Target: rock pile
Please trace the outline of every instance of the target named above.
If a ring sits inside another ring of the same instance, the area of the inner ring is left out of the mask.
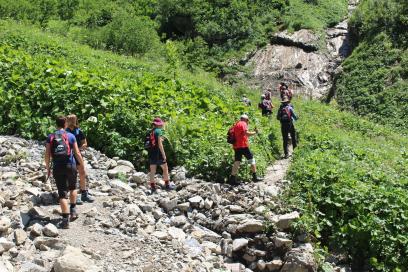
[[[96,198],[96,203],[79,206],[80,218],[72,224],[68,230],[56,229],[60,211],[53,181],[46,178],[42,164],[44,148],[42,144],[14,137],[0,136],[0,203],[1,207],[0,228],[0,271],[107,271],[215,271],[225,269],[232,271],[317,271],[313,255],[313,248],[305,239],[293,236],[289,231],[291,223],[299,218],[297,211],[289,214],[274,214],[280,189],[289,181],[282,180],[289,161],[281,161],[269,169],[269,173],[264,182],[243,184],[234,188],[224,185],[186,177],[186,171],[182,166],[173,170],[172,177],[178,186],[177,191],[158,190],[157,194],[149,195],[146,173],[136,171],[131,162],[108,157],[90,148],[84,153],[91,191]]]

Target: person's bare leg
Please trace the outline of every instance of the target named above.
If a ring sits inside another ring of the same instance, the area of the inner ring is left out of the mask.
[[[162,164],[161,166],[163,173],[163,180],[166,182],[170,181],[169,180],[169,174],[168,167],[167,163]]]
[[[150,178],[150,187],[153,189],[155,189],[155,178],[157,167],[156,165],[150,165],[150,174],[149,172]]]
[[[85,166],[82,164],[78,166],[78,170],[80,182],[80,187],[81,191],[86,191],[86,175]]]
[[[252,173],[256,173],[256,164],[251,164],[251,171]]]
[[[63,198],[60,198],[59,202],[60,204],[62,214],[69,214],[69,210],[68,203],[67,199]]]
[[[239,167],[240,169],[240,163],[242,162],[238,161],[235,161],[233,165],[231,174],[232,176],[236,176],[238,173]]]

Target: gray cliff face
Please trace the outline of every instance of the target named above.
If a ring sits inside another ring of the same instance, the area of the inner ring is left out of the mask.
[[[252,68],[252,73],[249,80],[249,85],[257,89],[263,90],[269,88],[276,89],[279,83],[283,81],[288,83],[293,90],[295,94],[308,96],[312,98],[322,98],[327,96],[330,92],[333,80],[338,68],[342,62],[351,52],[351,46],[349,38],[348,25],[348,18],[331,28],[327,29],[325,35],[325,48],[319,47],[319,36],[308,30],[302,30],[291,33],[285,31],[277,33],[273,36],[269,45],[255,52],[245,64]],[[351,0],[349,3],[349,16],[356,7],[358,0]]]

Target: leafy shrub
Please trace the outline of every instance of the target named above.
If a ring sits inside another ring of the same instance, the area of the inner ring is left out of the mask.
[[[225,139],[226,130],[243,111],[248,111],[254,122],[262,124],[264,134],[253,140],[253,148],[257,158],[259,171],[263,172],[273,158],[273,154],[276,150],[276,142],[268,138],[276,139],[277,129],[270,126],[268,120],[262,119],[256,109],[248,109],[236,103],[231,91],[215,83],[211,89],[195,80],[184,80],[178,74],[175,78],[168,75],[154,74],[148,71],[136,72],[113,65],[113,67],[102,62],[92,63],[93,57],[80,54],[80,50],[75,46],[76,54],[71,54],[69,48],[58,46],[49,41],[42,44],[32,43],[14,33],[6,36],[0,48],[0,103],[0,109],[5,113],[0,120],[0,133],[18,134],[28,138],[43,138],[53,130],[53,117],[59,114],[76,113],[82,121],[81,125],[87,133],[92,146],[112,156],[117,155],[133,161],[138,168],[144,168],[146,160],[143,150],[143,139],[153,117],[159,115],[168,121],[167,148],[174,155],[168,158],[171,165],[185,165],[190,173],[211,180],[222,180],[229,174],[232,157],[232,151]],[[86,121],[91,116],[97,117],[98,123]],[[167,72],[166,66],[162,64],[163,74]],[[249,177],[249,173],[242,171],[243,177]]]

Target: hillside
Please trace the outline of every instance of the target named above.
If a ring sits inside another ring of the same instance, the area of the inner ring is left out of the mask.
[[[407,5],[403,2],[364,0],[350,20],[354,52],[342,64],[342,71],[336,78],[336,101],[327,105],[297,97],[292,101],[300,119],[295,124],[301,140],[291,160],[278,159],[282,151],[280,125],[276,119],[261,116],[257,104],[260,95],[249,88],[244,78],[231,77],[234,87],[218,80],[220,75],[233,74],[244,67],[237,61],[255,48],[264,46],[278,30],[292,38],[301,33],[313,33],[313,52],[307,52],[310,45],[278,45],[293,49],[292,63],[296,70],[312,69],[316,65],[309,57],[316,52],[325,55],[322,36],[336,30],[334,39],[347,32],[342,21],[347,11],[347,1],[306,0],[240,1],[103,1],[4,0],[0,4],[0,42],[0,134],[19,137],[0,136],[0,202],[6,225],[0,232],[1,261],[20,270],[24,262],[33,263],[22,252],[26,251],[35,256],[38,271],[49,271],[63,255],[68,240],[97,265],[105,271],[127,270],[158,271],[181,269],[196,271],[219,271],[241,267],[255,271],[292,271],[296,268],[329,271],[408,271],[408,231],[408,142],[406,138],[407,94],[407,49],[406,24]],[[43,148],[39,143],[25,139],[43,140],[53,129],[55,115],[76,113],[92,147],[86,154],[91,189],[97,198],[96,204],[81,208],[81,217],[72,230],[59,232],[60,238],[31,236],[35,224],[55,223],[46,206],[56,204],[52,184],[46,181],[41,162]],[[160,116],[167,121],[165,146],[173,178],[180,188],[170,193],[161,189],[157,195],[149,195],[146,173],[147,155],[143,147],[144,138],[154,116]],[[261,133],[251,139],[251,148],[255,155],[259,172],[267,176],[260,184],[249,183],[249,167],[242,167],[240,179],[245,183],[235,187],[223,184],[231,169],[233,152],[226,140],[226,132],[242,113],[249,113],[251,129],[257,127]],[[239,101],[243,93],[252,99],[252,106],[246,107]],[[85,245],[74,239],[78,232],[87,238]],[[28,214],[31,222],[23,225],[20,212]],[[299,63],[299,51],[309,66]],[[115,169],[122,166],[129,170],[119,174]],[[19,244],[16,234],[26,238]],[[108,248],[107,252],[98,252],[98,248]],[[281,102],[273,97],[275,107]],[[264,58],[267,67],[272,59]]]
[[[350,21],[350,26],[355,48],[352,55],[343,63],[343,71],[336,81],[337,100],[342,109],[349,110],[376,121],[395,127],[400,130],[407,131],[408,101],[408,38],[407,31],[408,25],[407,21],[408,5],[406,1],[380,1],[366,0],[361,3]]]

